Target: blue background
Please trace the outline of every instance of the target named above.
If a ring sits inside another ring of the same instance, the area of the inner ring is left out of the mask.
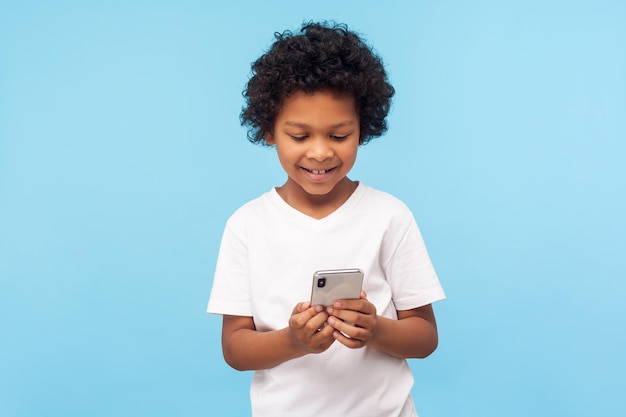
[[[250,145],[237,121],[250,65],[271,43],[273,32],[298,28],[304,19],[335,19],[362,33],[384,58],[397,93],[386,136],[363,147],[351,177],[401,197],[414,211],[449,299],[435,305],[440,331],[440,348],[429,359],[409,361],[417,380],[413,391],[421,416],[625,416],[626,288],[626,3],[622,1],[369,1],[264,2],[140,1],[4,1],[0,3],[0,415],[5,416],[174,416],[247,415],[250,374],[233,371],[223,362],[219,343],[220,317],[204,314],[224,221],[237,207],[285,180],[273,150]]]

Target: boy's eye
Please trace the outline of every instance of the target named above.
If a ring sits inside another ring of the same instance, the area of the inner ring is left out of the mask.
[[[308,136],[309,135],[289,135],[293,140],[297,141],[301,141],[305,140]]]
[[[348,134],[344,135],[330,135],[331,139],[338,141],[341,141],[347,139],[350,135],[351,134]]]

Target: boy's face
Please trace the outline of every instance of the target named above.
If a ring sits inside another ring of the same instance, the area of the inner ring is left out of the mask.
[[[354,98],[348,95],[339,95],[323,91],[309,94],[299,91],[286,98],[276,119],[273,133],[266,133],[265,140],[270,145],[275,145],[281,165],[288,175],[287,183],[282,187],[290,196],[323,202],[327,199],[337,198],[344,201],[348,197],[340,195],[345,192],[352,193],[353,187],[346,186],[352,183],[346,176],[355,163],[360,137],[359,116]]]

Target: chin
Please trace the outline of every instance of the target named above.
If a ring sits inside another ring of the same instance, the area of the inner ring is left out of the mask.
[[[314,186],[302,187],[305,192],[310,195],[317,196],[322,196],[327,195],[333,192],[333,190],[337,187],[334,185],[332,186],[328,186],[316,187]]]

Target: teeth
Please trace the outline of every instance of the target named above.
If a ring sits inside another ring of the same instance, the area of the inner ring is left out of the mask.
[[[331,169],[309,169],[310,172],[316,175],[322,174],[326,174]]]

